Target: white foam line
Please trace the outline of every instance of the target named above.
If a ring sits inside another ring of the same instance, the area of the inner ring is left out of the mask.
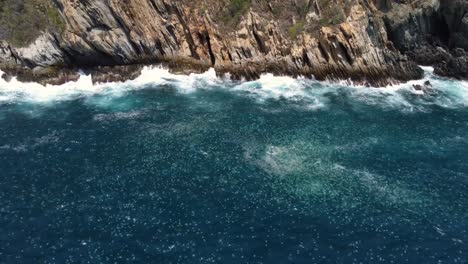
[[[343,89],[349,89],[352,97],[358,100],[369,103],[384,103],[397,106],[410,107],[410,103],[400,94],[401,89],[417,94],[424,92],[414,90],[413,85],[423,85],[425,81],[430,80],[435,89],[440,89],[452,94],[468,106],[468,81],[445,80],[433,77],[433,67],[420,67],[426,72],[423,79],[410,81],[406,83],[379,88],[354,85],[348,80],[336,82],[327,81],[321,82],[311,79],[276,76],[272,74],[263,74],[257,81],[243,82],[235,82],[217,77],[215,70],[211,69],[204,73],[199,74],[181,75],[171,74],[169,70],[161,67],[144,67],[140,76],[135,79],[124,82],[93,84],[90,76],[82,74],[78,81],[66,83],[62,85],[48,85],[44,86],[37,83],[23,83],[14,78],[9,83],[0,78],[0,102],[19,101],[24,101],[40,103],[46,103],[56,101],[70,100],[78,97],[102,94],[109,96],[123,96],[127,91],[146,88],[149,83],[157,86],[169,84],[173,86],[183,93],[189,93],[201,89],[210,89],[221,86],[234,91],[247,92],[261,99],[272,98],[305,99],[316,106],[323,106],[326,102],[325,94]],[[4,73],[0,71],[0,75]]]
[[[0,78],[0,102],[5,101],[24,100],[42,103],[72,99],[78,96],[90,96],[103,93],[111,95],[115,93],[119,94],[127,90],[137,89],[144,85],[149,84],[163,85],[164,84],[176,84],[179,89],[190,91],[194,90],[197,82],[204,81],[207,86],[217,84],[223,80],[217,78],[214,69],[201,74],[180,75],[172,74],[166,69],[159,67],[144,67],[140,76],[133,80],[122,82],[103,83],[93,84],[90,75],[81,74],[77,81],[73,81],[60,85],[42,85],[38,83],[20,82],[17,78],[13,78],[8,82]],[[0,71],[0,77],[4,72]]]
[[[82,94],[90,93],[94,89],[91,80],[91,76],[82,75],[77,82],[69,82],[59,86],[49,85],[44,86],[37,83],[26,83],[20,82],[14,77],[9,83],[0,78],[0,101],[7,101],[27,97],[39,102],[43,102],[62,98],[71,94],[81,93]],[[0,71],[0,75],[4,73]]]

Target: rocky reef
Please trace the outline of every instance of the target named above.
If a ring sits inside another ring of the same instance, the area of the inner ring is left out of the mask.
[[[78,78],[78,69],[90,72],[96,82],[131,79],[136,77],[144,64],[163,64],[174,71],[184,73],[205,71],[212,66],[219,75],[229,74],[234,79],[254,79],[266,72],[283,75],[315,77],[320,80],[331,79],[348,79],[361,84],[380,86],[420,78],[423,72],[416,64],[435,65],[437,74],[465,79],[468,75],[467,65],[468,35],[468,0],[462,0],[247,0],[18,0],[3,0],[0,4],[0,14],[15,12],[35,18],[34,12],[47,15],[33,21],[23,18],[20,28],[3,23],[0,27],[0,67],[6,74],[2,77],[16,76],[21,80],[57,84]],[[21,38],[28,23],[35,30]]]

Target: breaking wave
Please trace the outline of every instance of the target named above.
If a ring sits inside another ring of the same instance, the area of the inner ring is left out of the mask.
[[[239,82],[217,77],[213,70],[201,74],[175,75],[162,68],[145,68],[137,79],[121,83],[93,84],[90,76],[83,75],[78,81],[56,86],[0,80],[0,176],[0,222],[8,224],[0,232],[7,252],[20,252],[27,256],[47,255],[52,262],[75,253],[78,258],[85,256],[104,259],[118,252],[137,252],[137,261],[168,256],[167,260],[190,261],[195,251],[209,253],[195,256],[215,262],[234,252],[263,252],[264,245],[281,255],[290,256],[301,249],[299,262],[314,258],[319,262],[336,253],[344,263],[365,255],[365,261],[428,263],[440,259],[455,263],[466,263],[468,184],[468,86],[466,82],[435,77],[431,68],[424,68],[426,75],[423,79],[383,88],[352,87],[345,81],[338,83],[323,82],[302,78],[276,77],[268,73],[255,81]],[[13,254],[6,259],[18,259]],[[21,249],[33,248],[25,253]]]
[[[303,78],[295,78],[265,74],[255,81],[243,82],[232,81],[227,78],[218,78],[213,68],[202,74],[179,75],[173,74],[166,69],[159,67],[145,67],[137,79],[119,83],[92,84],[91,76],[82,74],[79,80],[61,85],[43,85],[36,83],[23,83],[14,78],[10,82],[0,79],[0,104],[22,102],[46,104],[58,101],[63,101],[96,96],[105,96],[109,98],[117,98],[125,96],[129,92],[144,89],[158,89],[169,87],[183,94],[190,94],[198,91],[218,89],[251,97],[261,102],[269,100],[286,100],[295,103],[299,103],[307,109],[314,110],[326,108],[331,100],[338,98],[344,98],[365,105],[377,106],[390,109],[400,109],[405,112],[415,112],[428,111],[428,106],[437,106],[447,108],[458,108],[468,106],[468,82],[438,77],[434,75],[432,67],[422,67],[426,73],[424,79],[411,81],[406,83],[379,88],[350,85],[348,81],[336,82],[324,82]],[[423,86],[426,82],[430,82],[430,87],[424,91],[414,87]]]

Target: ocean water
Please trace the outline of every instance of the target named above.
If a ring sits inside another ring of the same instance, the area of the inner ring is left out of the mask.
[[[425,80],[384,88],[368,88],[267,75],[254,82],[234,82],[216,77],[213,71],[197,75],[177,76],[158,68],[145,68],[140,78],[124,83],[92,85],[89,77],[84,76],[76,83],[44,87],[37,84],[0,81],[0,263],[429,263],[468,263],[468,83],[434,77],[427,67]],[[431,80],[433,89],[427,93],[415,91],[411,85]]]

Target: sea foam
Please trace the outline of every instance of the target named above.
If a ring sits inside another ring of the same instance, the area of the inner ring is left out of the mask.
[[[93,84],[90,76],[82,73],[78,81],[70,82],[60,85],[43,85],[36,83],[23,83],[14,78],[8,82],[0,78],[0,103],[8,103],[23,102],[44,104],[100,95],[111,97],[119,97],[124,96],[130,91],[142,89],[157,89],[168,84],[182,94],[212,89],[221,89],[250,96],[260,101],[284,99],[294,102],[301,102],[309,109],[321,109],[326,107],[332,95],[345,97],[367,105],[374,105],[389,108],[398,108],[408,112],[423,110],[425,106],[430,105],[452,108],[468,106],[468,82],[436,77],[433,73],[434,69],[430,67],[421,67],[425,73],[424,79],[410,81],[406,83],[384,87],[365,87],[357,85],[349,85],[350,81],[334,82],[328,81],[324,82],[303,78],[293,78],[285,76],[275,76],[271,74],[264,74],[258,80],[246,82],[246,81],[239,82],[217,76],[215,70],[211,69],[204,73],[199,74],[181,75],[170,73],[167,69],[160,67],[144,67],[140,76],[133,80],[122,82]],[[423,85],[427,81],[431,82],[434,94],[428,95],[423,91],[415,89],[415,85]]]

